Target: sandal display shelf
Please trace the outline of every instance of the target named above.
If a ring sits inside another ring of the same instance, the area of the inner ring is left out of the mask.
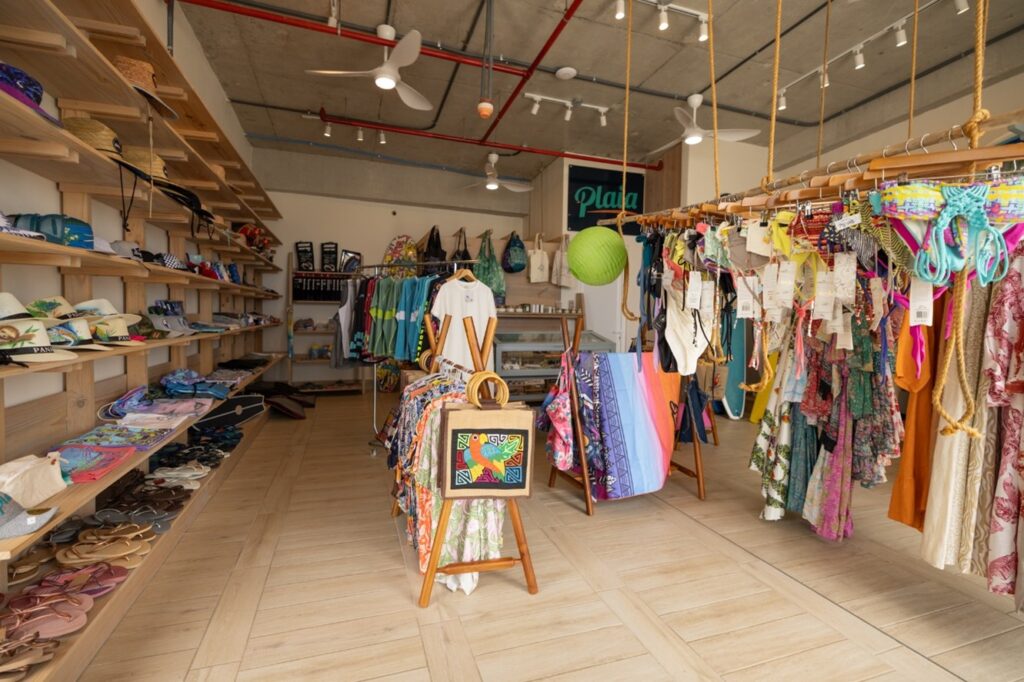
[[[170,124],[180,135],[198,148],[208,160],[223,167],[235,177],[227,181],[233,189],[242,208],[236,213],[225,213],[233,220],[273,220],[280,219],[281,215],[244,160],[231,143],[164,45],[163,41],[132,2],[121,0],[58,0],[54,5],[83,31],[108,59],[120,55],[147,61],[154,67],[158,84],[157,94],[166,100],[179,114],[179,119]],[[271,237],[279,244],[276,236]]]
[[[88,613],[89,622],[84,629],[63,639],[52,661],[32,667],[29,678],[35,682],[71,682],[76,680],[96,654],[159,569],[172,554],[180,539],[245,454],[269,417],[269,409],[259,416],[241,426],[244,438],[231,454],[201,482],[201,487],[195,491],[180,513],[172,522],[171,528],[152,542],[152,549],[144,558],[141,565],[130,571],[127,579],[109,594],[97,598],[93,607]]]
[[[72,516],[129,471],[142,465],[161,448],[183,436],[197,419],[190,419],[168,433],[162,441],[146,451],[139,452],[124,461],[115,469],[97,481],[69,486],[53,497],[45,501],[41,506],[57,507],[58,511],[49,522],[30,535],[0,540],[0,561],[4,564],[0,573],[0,580],[6,583],[6,563],[27,550],[66,519]],[[248,377],[230,392],[231,396],[237,395],[254,382],[283,358],[283,354],[273,354],[267,364]],[[211,410],[221,405],[224,401],[216,399],[211,406]],[[4,586],[0,588],[0,592],[6,591]]]

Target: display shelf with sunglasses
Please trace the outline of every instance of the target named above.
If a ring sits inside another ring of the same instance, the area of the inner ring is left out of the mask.
[[[261,414],[237,427],[242,437],[234,448],[201,478],[198,489],[192,490],[170,518],[162,522],[166,524],[160,533],[150,533],[146,540],[151,547],[135,567],[126,572],[113,590],[96,596],[84,626],[71,634],[59,638],[60,644],[54,652],[52,660],[40,662],[29,670],[32,680],[74,680],[96,653],[133,603],[149,583],[154,574],[172,554],[183,534],[241,460],[268,417],[269,411],[265,410]],[[148,460],[158,453],[159,448],[153,448],[144,455],[132,458],[133,466],[120,465],[119,469],[93,483],[81,484],[67,489],[92,486],[96,495],[111,488],[134,468],[146,465]],[[35,554],[33,547],[72,516],[61,511],[42,528],[29,536],[32,540],[17,543],[21,548],[17,553]],[[232,394],[238,394],[264,372],[260,372],[233,390]],[[24,583],[21,589],[36,583],[34,579]],[[47,571],[36,569],[40,577]],[[94,488],[103,483],[103,491]],[[184,429],[176,437],[184,437]]]
[[[222,166],[234,175],[226,182],[237,190],[236,195],[257,196],[259,200],[238,198],[243,207],[238,213],[225,212],[233,220],[245,220],[250,212],[260,219],[279,220],[281,215],[240,154],[233,146],[208,109],[199,93],[194,90],[177,63],[164,46],[163,37],[157,33],[134,4],[113,0],[56,0],[56,8],[78,21],[85,20],[93,23],[90,33],[98,38],[96,45],[110,61],[123,57],[144,62],[151,66],[156,84],[156,94],[167,93],[164,99],[179,116],[171,125],[210,162]],[[138,41],[104,40],[103,24],[120,30],[124,27],[138,32]]]

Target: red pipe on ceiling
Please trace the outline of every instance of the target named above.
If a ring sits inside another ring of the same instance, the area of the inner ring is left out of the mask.
[[[343,28],[334,28],[325,24],[289,16],[265,10],[238,5],[222,0],[176,0],[179,2],[203,7],[229,13],[258,19],[355,40],[382,46],[393,47],[398,41],[383,39],[374,34]],[[421,46],[421,54],[431,57],[480,68],[484,67],[483,60],[425,46]],[[505,64],[498,63],[494,65],[494,71],[521,77],[527,77],[528,70]]]
[[[504,150],[520,152],[621,166],[623,161],[577,153],[498,142],[407,128],[392,125],[346,119],[331,115],[322,108],[319,113],[320,119],[326,123],[334,123],[354,127],[358,127],[426,138]],[[656,164],[646,164],[628,161],[627,166],[638,169],[660,171],[663,167],[663,161]]]
[[[521,77],[519,82],[505,102],[481,139],[481,142],[486,142],[512,105],[517,99],[528,81],[535,73],[541,62],[560,35],[581,4],[583,0],[573,0],[572,4],[567,8],[562,17],[526,71]]]

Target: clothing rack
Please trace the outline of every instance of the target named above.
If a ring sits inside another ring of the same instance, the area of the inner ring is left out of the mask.
[[[358,270],[373,269],[412,268],[421,268],[450,265],[455,266],[465,264],[475,264],[479,262],[476,258],[468,260],[452,260],[428,262],[407,262],[387,263],[369,264],[359,266]]]

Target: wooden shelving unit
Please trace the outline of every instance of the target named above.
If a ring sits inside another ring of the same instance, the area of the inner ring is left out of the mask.
[[[60,212],[91,223],[94,200],[122,211],[124,200],[132,200],[121,237],[145,247],[148,225],[167,232],[167,244],[158,248],[182,259],[197,251],[205,260],[237,265],[245,285],[110,255],[0,233],[0,276],[7,266],[36,266],[59,272],[63,296],[73,302],[94,298],[94,278],[119,278],[123,287],[123,311],[145,313],[151,284],[167,288],[159,297],[193,301],[189,318],[209,322],[216,311],[239,313],[261,309],[262,301],[280,297],[259,287],[262,273],[282,270],[267,255],[253,250],[232,230],[243,223],[255,223],[280,244],[263,222],[282,216],[131,0],[32,0],[28,2],[0,2],[0,60],[23,69],[41,82],[47,95],[53,97],[61,117],[93,117],[113,128],[122,144],[149,148],[166,162],[170,179],[194,191],[214,215],[213,227],[193,233],[189,212],[158,189],[138,181],[109,158],[6,94],[0,92],[0,158],[54,183],[61,196]],[[213,333],[203,333],[104,351],[79,351],[73,360],[42,364],[0,366],[0,461],[42,451],[95,427],[98,407],[177,368],[190,368],[206,375],[220,362],[262,349],[262,333],[270,324]],[[229,473],[266,420],[266,415],[246,424],[244,442],[203,484],[168,532],[118,589],[97,601],[85,629],[63,641],[53,661],[31,669],[32,680],[75,680],[140,592],[170,553],[190,522]],[[130,458],[98,482],[70,486],[44,504],[59,508],[53,519],[30,535],[0,541],[0,582],[6,583],[6,566],[69,516],[89,510],[93,500],[132,468],[142,467],[163,444],[184,438],[190,422],[166,434],[163,442]],[[180,113],[177,121],[164,120],[111,64],[117,54],[142,59],[154,65],[160,85],[157,92]],[[15,405],[4,405],[4,382],[33,372],[61,375],[63,391]],[[112,358],[123,362],[123,371],[110,378],[96,379],[95,361]],[[268,364],[231,392],[236,395],[286,357],[281,353],[270,356]]]

